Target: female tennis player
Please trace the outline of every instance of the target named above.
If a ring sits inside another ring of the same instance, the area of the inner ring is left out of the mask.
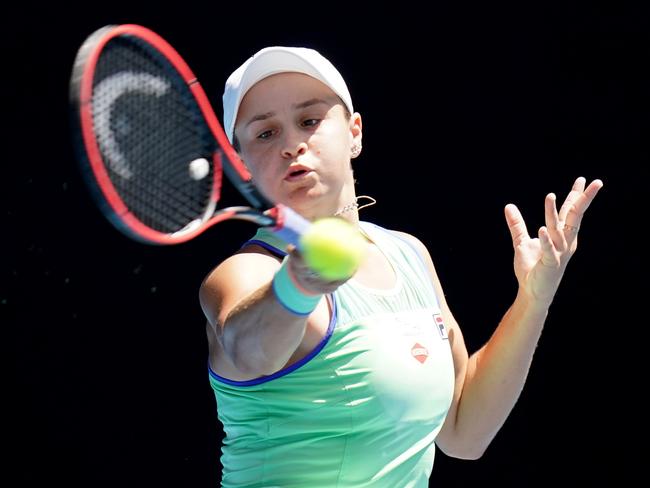
[[[451,457],[479,459],[505,421],[522,391],[548,311],[571,256],[577,249],[578,234],[585,212],[604,183],[577,178],[558,211],[554,193],[545,196],[545,224],[532,238],[516,205],[508,204],[503,211],[512,237],[518,293],[487,343],[469,356],[460,328],[448,306],[433,263],[425,246],[416,237],[360,220],[351,162],[361,151],[362,117],[355,111],[345,82],[335,67],[317,52],[306,48],[270,47],[257,52],[227,79],[224,95],[224,129],[250,170],[257,186],[273,201],[286,204],[311,221],[335,215],[352,223],[366,237],[369,253],[352,276],[334,282],[323,279],[306,265],[299,252],[262,227],[235,255],[228,257],[207,275],[200,289],[200,303],[208,321],[209,379],[216,396],[218,416],[224,427],[222,484],[226,487],[427,487],[437,447]]]

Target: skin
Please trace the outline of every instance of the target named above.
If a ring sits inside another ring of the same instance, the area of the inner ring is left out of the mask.
[[[585,212],[603,184],[599,179],[588,184],[583,177],[577,179],[558,212],[554,193],[545,198],[545,224],[533,238],[529,235],[523,217],[515,205],[509,203],[504,210],[514,248],[514,270],[518,285],[517,295],[487,343],[472,355],[468,354],[460,328],[446,302],[443,289],[428,251],[418,239],[408,234],[399,234],[413,242],[427,259],[432,281],[440,301],[444,320],[448,326],[455,371],[455,387],[452,404],[436,443],[447,455],[467,459],[480,457],[505,421],[523,388],[548,310],[570,259],[577,249],[579,228]],[[307,75],[295,73],[283,73],[268,77],[254,85],[243,99],[235,128],[242,155],[258,186],[274,201],[287,204],[310,220],[331,215],[355,199],[354,181],[350,161],[351,147],[362,138],[362,118],[357,112],[348,117],[342,103],[328,87]],[[308,317],[294,316],[278,303],[270,287],[281,262],[262,247],[249,246],[224,261],[207,275],[200,289],[200,301],[208,322],[207,329],[211,366],[217,374],[235,380],[248,380],[273,373],[305,357],[324,337],[332,313],[325,298]],[[368,242],[367,257],[353,277],[367,287],[391,289],[397,280],[390,265],[372,242]],[[302,287],[314,293],[329,294],[346,281],[327,282],[310,271],[296,250],[291,250],[287,266]],[[354,211],[342,215],[354,225],[358,225],[358,213]]]

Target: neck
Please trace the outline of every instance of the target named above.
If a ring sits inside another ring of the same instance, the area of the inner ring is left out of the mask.
[[[358,223],[358,210],[359,206],[356,194],[352,172],[350,172],[348,181],[342,187],[337,199],[338,203],[338,207],[332,208],[328,213],[333,216],[341,218],[348,221],[356,226]]]
[[[353,202],[348,204],[343,207],[334,214],[335,218],[337,216],[341,216],[350,212],[354,211],[358,211],[359,205],[356,200]]]
[[[359,221],[359,210],[368,206],[374,205],[376,202],[376,200],[369,196],[363,195],[361,196],[355,197],[354,201],[351,202],[339,209],[334,215],[336,217],[340,217],[345,219],[356,225]],[[361,207],[358,200],[367,199],[369,203],[364,203]]]
[[[358,210],[359,206],[357,202],[353,201],[342,207],[338,211],[333,214],[333,216],[343,219],[349,222],[355,226],[357,226],[359,221],[359,217]]]

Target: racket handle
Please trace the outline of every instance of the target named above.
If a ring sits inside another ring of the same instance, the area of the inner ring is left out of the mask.
[[[277,223],[270,229],[280,238],[290,244],[294,245],[300,249],[300,238],[312,223],[290,208],[282,204],[278,204],[272,209],[269,212]]]

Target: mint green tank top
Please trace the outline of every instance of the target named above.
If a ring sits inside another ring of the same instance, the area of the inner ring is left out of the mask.
[[[333,310],[331,322],[323,341],[303,360],[272,375],[249,381],[234,381],[221,377],[209,369],[209,380],[215,393],[218,417],[223,425],[225,435],[222,448],[222,487],[283,487],[353,487],[398,488],[427,487],[434,461],[435,439],[444,421],[451,402],[454,386],[454,369],[449,342],[429,273],[420,254],[412,245],[395,234],[368,222],[360,222],[361,228],[386,256],[396,273],[397,282],[391,290],[375,290],[351,279],[328,297]],[[285,254],[283,243],[266,230],[260,230],[249,243],[257,243],[280,255]]]

